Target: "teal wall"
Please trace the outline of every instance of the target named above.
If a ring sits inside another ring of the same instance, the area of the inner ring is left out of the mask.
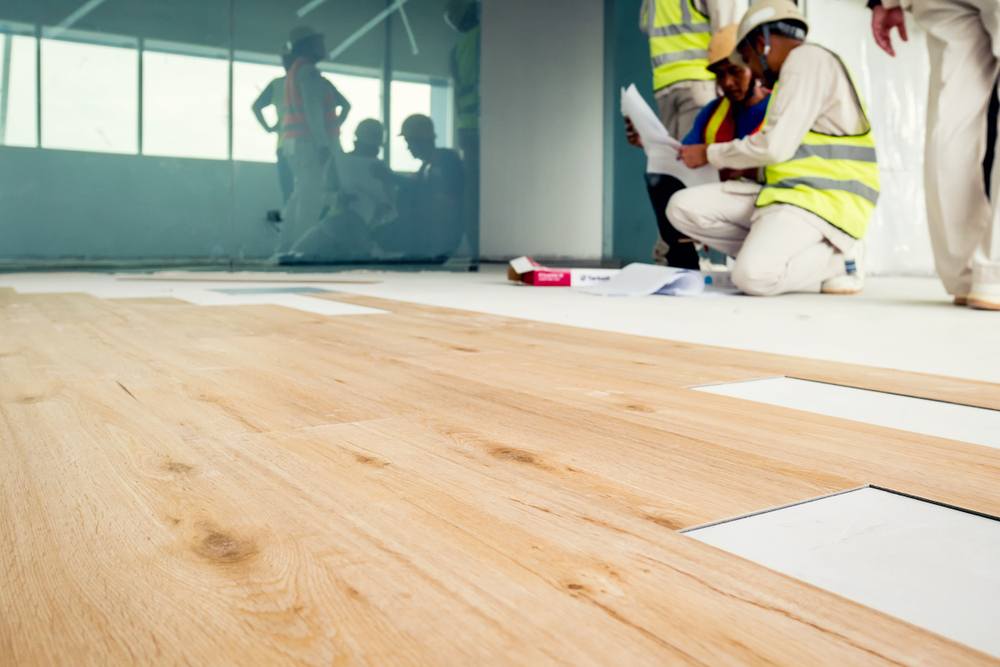
[[[605,255],[620,259],[624,265],[631,262],[651,263],[653,247],[657,238],[656,220],[647,195],[644,178],[646,163],[644,152],[628,144],[625,139],[624,123],[620,113],[620,89],[634,83],[649,103],[653,105],[652,80],[649,59],[648,43],[639,29],[639,16],[642,0],[610,0],[609,18],[613,18],[613,25],[608,27],[607,44],[608,72],[613,103],[605,121],[611,130],[606,142],[605,158],[606,162],[606,195],[610,195],[610,204],[606,213],[606,228],[610,224],[610,252]]]
[[[274,164],[122,155],[29,148],[3,147],[0,151],[0,201],[3,205],[0,257],[7,259],[56,259],[71,258],[104,259],[229,258],[266,258],[273,252],[276,236],[264,221],[264,212],[282,205]],[[231,209],[231,187],[235,188],[235,209]]]

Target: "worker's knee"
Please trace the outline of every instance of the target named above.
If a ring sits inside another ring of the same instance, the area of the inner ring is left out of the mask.
[[[677,191],[670,199],[666,212],[667,218],[673,227],[683,234],[690,236],[700,229],[698,209],[699,198],[693,194],[691,189]]]
[[[737,258],[732,270],[732,280],[735,286],[748,295],[761,296],[772,296],[782,293],[781,276],[780,267],[768,262],[751,257],[741,257]]]

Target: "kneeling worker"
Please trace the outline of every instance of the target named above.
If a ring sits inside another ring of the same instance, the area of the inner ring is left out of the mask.
[[[728,59],[735,48],[738,26],[734,24],[720,29],[712,37],[708,47],[708,69],[715,77],[716,83],[723,95],[704,106],[695,119],[693,127],[683,140],[683,144],[709,144],[743,138],[759,131],[763,124],[770,91],[757,83],[750,69],[738,66]],[[681,181],[670,175],[649,171],[646,175],[647,190],[656,215],[660,236],[668,247],[665,258],[669,267],[699,269],[698,255],[693,243],[681,243],[683,236],[671,224],[666,212],[672,195],[686,187]],[[642,143],[630,120],[626,118],[627,137],[630,144],[641,147]],[[721,173],[723,180],[748,176],[756,179],[756,169],[753,174],[739,170],[727,170]]]
[[[679,231],[735,257],[732,282],[748,295],[773,295],[796,291],[820,283],[824,293],[851,294],[864,288],[864,236],[880,191],[873,134],[859,93],[841,59],[824,48],[804,42],[809,25],[791,0],[760,0],[752,5],[740,25],[733,62],[748,64],[757,78],[774,88],[763,130],[746,138],[723,144],[683,146],[680,155],[692,169],[709,163],[721,169],[763,168],[763,184],[743,181],[700,186],[675,194],[666,213]]]

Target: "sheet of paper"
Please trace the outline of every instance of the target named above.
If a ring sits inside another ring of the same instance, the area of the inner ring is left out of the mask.
[[[679,296],[694,296],[702,294],[705,289],[704,277],[700,272],[692,270],[637,263],[626,265],[616,276],[606,282],[579,290],[589,294],[601,296],[622,296],[629,297],[648,296],[654,294],[663,294]]]
[[[671,136],[656,114],[637,90],[634,83],[626,89],[622,89],[622,114],[631,120],[642,140],[648,161],[647,172],[665,174],[676,177],[689,187],[710,183],[719,183],[719,171],[710,164],[694,170],[688,168],[682,161],[678,160],[678,152],[681,145],[679,140]]]

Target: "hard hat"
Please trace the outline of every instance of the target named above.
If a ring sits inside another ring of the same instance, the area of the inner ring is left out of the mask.
[[[307,26],[301,26],[291,29],[286,47],[290,52],[298,42],[311,38],[323,36],[313,29]]]
[[[402,125],[401,131],[401,135],[409,139],[435,139],[436,135],[433,122],[428,116],[420,114],[414,114],[405,119]]]
[[[736,38],[739,27],[737,24],[731,24],[720,29],[712,36],[708,46],[707,55],[709,64],[709,68],[714,65],[728,59],[735,49],[737,43]]]
[[[382,123],[375,119],[370,118],[362,121],[358,124],[355,133],[355,142],[358,143],[377,146],[382,145],[384,141],[384,131]]]
[[[447,0],[445,7],[445,21],[456,30],[460,29],[464,19],[469,11],[476,4],[475,0]]]
[[[790,0],[758,0],[751,5],[741,21],[736,38],[736,46],[730,58],[736,64],[745,67],[747,66],[740,55],[738,49],[749,34],[762,25],[774,23],[781,21],[796,21],[802,23],[808,32],[808,22],[795,4]]]

